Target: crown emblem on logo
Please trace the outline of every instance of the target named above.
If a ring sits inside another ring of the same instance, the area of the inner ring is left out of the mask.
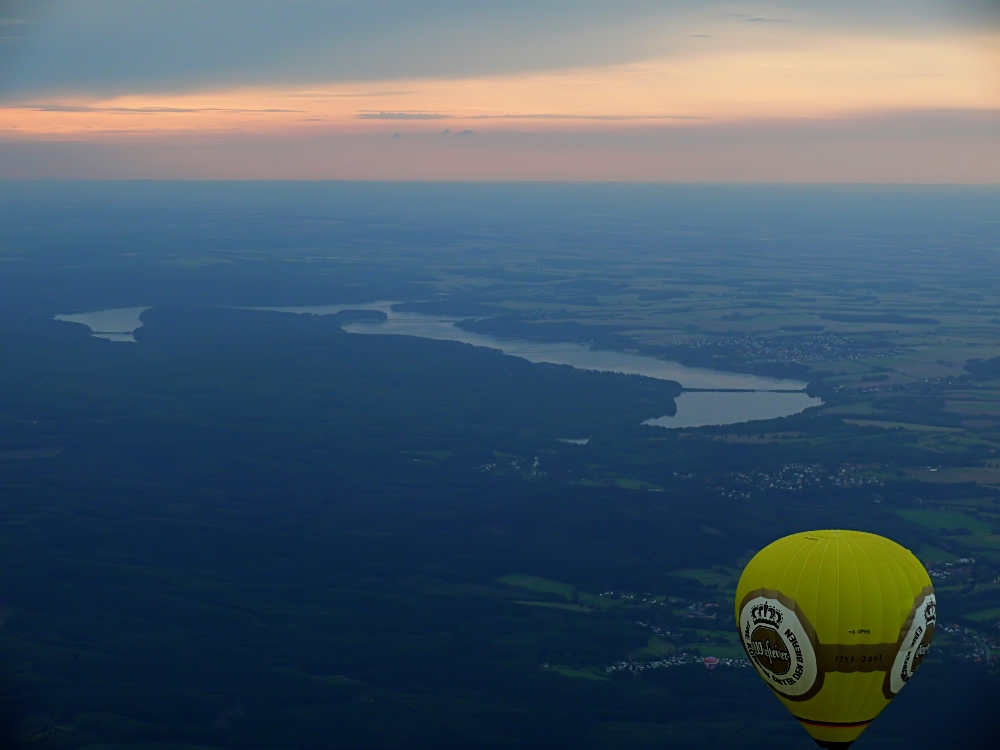
[[[766,625],[778,629],[783,619],[783,613],[773,606],[765,602],[752,607],[750,613],[751,619],[755,625]]]
[[[936,602],[933,600],[927,602],[924,608],[924,615],[925,621],[929,622],[933,622],[936,618]]]

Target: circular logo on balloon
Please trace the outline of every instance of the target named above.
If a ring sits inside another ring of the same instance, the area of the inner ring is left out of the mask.
[[[744,599],[740,614],[740,631],[745,649],[756,669],[772,688],[787,698],[801,700],[808,697],[816,685],[818,674],[814,631],[793,601],[777,592],[762,589],[751,593]]]
[[[897,694],[908,681],[923,660],[927,653],[933,636],[936,623],[936,599],[934,594],[926,591],[915,599],[915,603],[910,615],[901,630],[898,650],[884,687],[884,691],[889,698]]]

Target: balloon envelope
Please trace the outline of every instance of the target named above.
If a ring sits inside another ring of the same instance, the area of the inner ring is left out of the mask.
[[[747,565],[736,588],[736,618],[744,647],[757,672],[821,747],[846,748],[871,722],[908,681],[926,654],[936,624],[936,601],[930,579],[920,562],[909,551],[884,537],[856,531],[828,530],[798,533],[778,540],[759,552]]]

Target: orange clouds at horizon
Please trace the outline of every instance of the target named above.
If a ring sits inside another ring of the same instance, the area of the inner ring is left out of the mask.
[[[765,49],[703,50],[623,65],[492,77],[382,81],[301,91],[281,88],[239,89],[168,95],[139,94],[105,99],[51,99],[0,106],[0,137],[89,137],[174,132],[365,132],[393,129],[438,130],[442,127],[523,128],[587,129],[625,126],[631,122],[708,120],[723,121],[765,118],[821,118],[869,112],[915,109],[1000,109],[1000,41],[996,37],[929,39],[833,38],[795,44],[777,44]]]
[[[210,147],[238,149],[241,139],[262,139],[274,149],[296,151],[296,141],[309,141],[333,153],[348,153],[333,145],[338,136],[355,145],[358,137],[385,138],[464,133],[563,136],[543,173],[527,165],[522,171],[529,179],[598,179],[603,172],[610,179],[657,179],[639,159],[623,158],[633,171],[624,174],[611,156],[577,145],[574,154],[565,151],[577,136],[615,135],[621,143],[646,143],[648,163],[663,163],[644,134],[652,130],[682,130],[737,123],[857,120],[891,114],[947,112],[1000,113],[1000,36],[855,37],[789,34],[786,30],[765,29],[735,41],[711,37],[687,39],[675,52],[640,62],[549,71],[462,78],[397,79],[316,87],[235,88],[174,94],[136,94],[111,98],[55,97],[0,106],[0,140],[10,143],[54,142],[102,142],[132,148],[149,142],[155,155],[164,143],[204,155]],[[524,149],[499,136],[491,141],[493,152],[442,171],[418,153],[408,156],[410,165],[424,164],[430,179],[514,179],[502,165]],[[315,162],[328,164],[322,175],[302,165],[299,177],[359,178],[356,158],[325,160],[318,153]],[[962,151],[978,163],[968,173],[972,181],[1000,181],[1000,172],[983,172],[983,164],[994,164],[952,144],[946,150],[952,160]],[[219,166],[219,178],[237,173],[267,176],[266,160],[247,150],[248,168]],[[705,179],[727,179],[708,151],[703,158]],[[390,180],[394,172],[373,155],[368,173]],[[978,149],[1000,148],[1000,132],[977,136]],[[740,162],[739,148],[755,148],[730,132],[735,141],[721,150]],[[901,169],[908,157],[895,158],[899,179],[920,179],[920,170]],[[426,152],[446,160],[471,158],[425,145]],[[787,152],[809,161],[808,144],[798,143]],[[697,178],[697,165],[684,158],[686,179]],[[915,151],[933,149],[934,137],[925,135]],[[414,179],[413,170],[399,166],[398,178]],[[574,160],[591,160],[593,169],[570,164]],[[822,171],[806,169],[801,173],[822,180]],[[941,178],[955,182],[961,170]],[[295,177],[280,168],[274,176]],[[926,169],[928,180],[940,169]],[[148,158],[146,171],[157,172]],[[783,171],[769,170],[779,180]],[[672,179],[667,168],[660,178]],[[891,141],[884,133],[875,140]]]

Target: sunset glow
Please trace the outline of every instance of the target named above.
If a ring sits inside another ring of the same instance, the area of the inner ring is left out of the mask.
[[[937,178],[952,181],[995,181],[991,154],[967,164],[955,164],[952,142],[975,122],[975,148],[996,152],[1000,142],[1000,34],[989,32],[898,35],[824,32],[787,23],[711,27],[712,33],[667,35],[655,45],[661,53],[633,61],[476,75],[397,76],[360,80],[252,85],[241,81],[220,85],[208,81],[111,93],[61,90],[59,86],[0,99],[0,139],[21,148],[66,144],[117,146],[133,152],[124,175],[117,167],[107,176],[180,176],[173,170],[196,151],[204,164],[206,144],[227,142],[223,152],[240,151],[246,161],[236,170],[223,153],[208,157],[219,172],[196,170],[200,177],[268,176],[273,167],[267,153],[293,152],[277,177],[419,179],[421,170],[406,167],[435,162],[428,179],[598,179],[608,160],[618,165],[608,179],[675,179],[671,170],[620,169],[637,149],[661,165],[665,157],[688,159],[693,151],[649,143],[679,133],[730,132],[719,153],[748,156],[761,150],[737,134],[794,127],[822,141],[824,129],[846,128],[855,140],[871,143],[885,138],[872,123],[893,119],[895,123],[935,121],[935,133],[896,138],[896,150],[911,140],[914,150],[906,179],[927,180],[947,162],[952,166]],[[396,173],[379,168],[375,157],[364,170],[336,155],[345,151],[369,153],[384,139],[457,135],[494,139],[475,159],[446,154],[437,144],[405,149]],[[520,135],[546,138],[552,147],[545,170],[508,170],[497,165],[517,163],[527,152],[509,138]],[[47,175],[53,164],[12,159],[0,164],[7,176]],[[579,138],[603,135],[615,138],[619,160],[591,145],[581,154]],[[705,179],[749,179],[739,168],[722,175],[709,161],[700,168]],[[134,158],[144,142],[154,149],[169,144],[174,153],[169,164],[158,162],[150,152]],[[783,169],[787,179],[823,179],[823,170],[808,171]],[[308,140],[321,150],[297,168],[292,165]],[[859,174],[856,179],[894,180],[892,173]],[[811,165],[824,161],[829,150],[818,144]],[[692,163],[682,178],[697,179],[699,168]],[[773,170],[760,179],[777,179]]]

